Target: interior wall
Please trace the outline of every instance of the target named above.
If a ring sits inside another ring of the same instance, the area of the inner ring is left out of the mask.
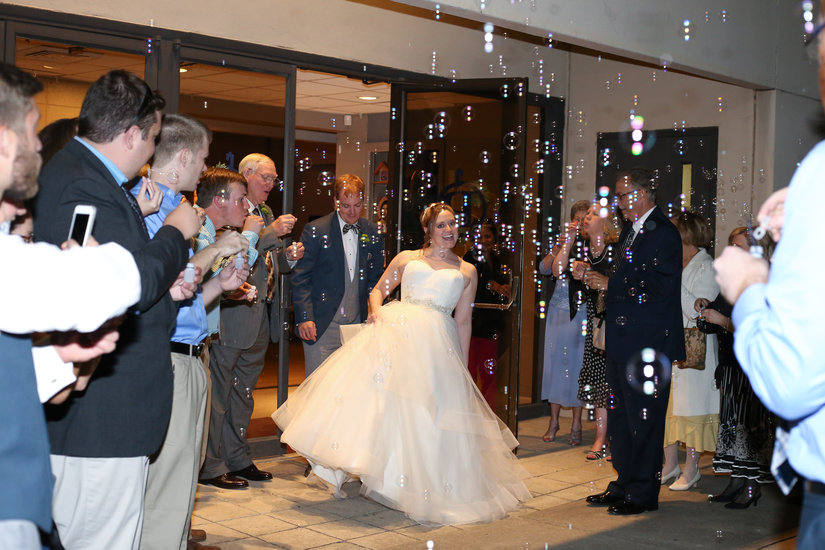
[[[575,200],[592,198],[596,179],[597,137],[599,132],[629,131],[630,109],[645,118],[644,130],[681,128],[683,120],[686,127],[719,126],[718,176],[718,193],[724,207],[718,208],[716,233],[724,239],[733,228],[744,223],[750,201],[750,187],[753,182],[754,91],[746,88],[671,72],[664,72],[615,61],[576,54],[571,54],[570,83],[565,145],[567,174],[564,212]],[[759,185],[767,185],[767,180]],[[618,77],[621,72],[621,85]]]
[[[41,115],[37,130],[54,121],[63,118],[73,118],[78,116],[82,102],[88,87],[87,83],[68,80],[60,80],[43,79],[44,90],[34,97],[40,111]]]

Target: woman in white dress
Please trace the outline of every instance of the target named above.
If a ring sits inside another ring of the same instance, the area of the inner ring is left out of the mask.
[[[716,335],[706,335],[706,348],[704,369],[678,368],[674,363],[671,382],[671,392],[666,419],[664,456],[665,462],[662,471],[661,484],[665,484],[671,479],[677,480],[669,486],[669,490],[686,490],[696,485],[701,476],[698,467],[698,462],[702,452],[715,452],[719,421],[719,392],[716,387],[714,374],[718,362],[716,340]],[[698,315],[693,307],[698,298],[713,299],[719,292],[712,263],[713,259],[706,251],[713,237],[712,229],[701,216],[688,212],[682,212],[676,222],[682,240],[683,260],[681,299],[684,328],[695,328]],[[686,445],[685,470],[681,471],[678,460],[678,441]]]
[[[477,270],[451,251],[459,237],[453,209],[442,203],[433,203],[422,213],[421,222],[429,241],[422,249],[403,251],[394,258],[371,293],[368,325],[324,362],[272,416],[283,432],[281,440],[306,457],[319,477],[331,484],[337,497],[343,496],[340,486],[351,477],[361,478],[361,494],[405,513],[416,522],[434,524],[458,524],[494,520],[502,517],[532,496],[522,481],[528,476],[511,451],[519,443],[484,400],[466,369],[471,331],[471,315],[477,280]],[[401,283],[401,299],[382,306],[383,300]]]

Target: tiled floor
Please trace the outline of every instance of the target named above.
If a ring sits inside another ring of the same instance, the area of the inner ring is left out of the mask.
[[[774,550],[794,547],[799,504],[783,496],[774,485],[764,486],[759,506],[739,511],[706,502],[707,494],[720,491],[727,483],[727,478],[712,476],[708,454],[701,459],[702,477],[697,488],[682,493],[662,489],[659,511],[631,517],[610,517],[604,509],[588,507],[583,498],[602,489],[616,475],[607,461],[586,462],[583,454],[593,437],[593,425],[586,423],[583,447],[571,447],[566,443],[569,420],[563,420],[557,443],[543,443],[540,437],[546,428],[547,418],[521,422],[519,458],[524,466],[534,477],[526,483],[535,497],[504,519],[492,523],[434,528],[417,525],[398,512],[359,496],[357,481],[344,486],[350,498],[336,501],[316,477],[304,478],[305,463],[297,454],[258,462],[259,467],[272,471],[276,478],[270,482],[253,482],[248,490],[224,490],[199,485],[192,526],[208,531],[207,543],[226,549],[284,548],[367,549],[404,548],[425,550],[430,539],[437,550],[473,548],[531,549],[552,548],[612,549],[617,548],[770,548]]]

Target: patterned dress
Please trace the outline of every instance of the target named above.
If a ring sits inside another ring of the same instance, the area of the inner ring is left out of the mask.
[[[604,313],[604,293],[589,288],[586,292],[587,327],[582,368],[579,375],[579,384],[578,399],[585,403],[588,408],[606,408],[610,390],[606,380],[605,367],[605,352],[593,347],[592,338],[594,325],[598,323]],[[597,257],[593,258],[589,250],[587,252],[592,269],[608,277],[612,275],[616,268],[614,245],[607,245]]]
[[[762,404],[754,392],[733,351],[733,334],[721,330],[718,335],[719,361],[715,376],[720,389],[720,419],[716,453],[713,459],[713,468],[716,473],[731,473],[732,477],[743,477],[768,481],[772,479],[769,468],[773,445],[773,435],[775,428],[775,418]],[[721,295],[706,307],[715,310],[728,317],[732,315],[732,308]]]

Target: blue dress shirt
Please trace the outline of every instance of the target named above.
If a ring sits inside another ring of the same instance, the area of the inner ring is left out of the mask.
[[[751,285],[741,295],[734,308],[732,318],[735,324],[735,352],[754,390],[766,407],[789,422],[790,431],[785,448],[791,466],[801,475],[811,480],[825,482],[825,353],[821,338],[825,330],[825,293],[822,288],[825,260],[820,242],[822,209],[819,196],[823,189],[822,175],[825,171],[825,142],[821,142],[807,155],[794,174],[786,200],[782,238],[775,251],[768,283]]]

